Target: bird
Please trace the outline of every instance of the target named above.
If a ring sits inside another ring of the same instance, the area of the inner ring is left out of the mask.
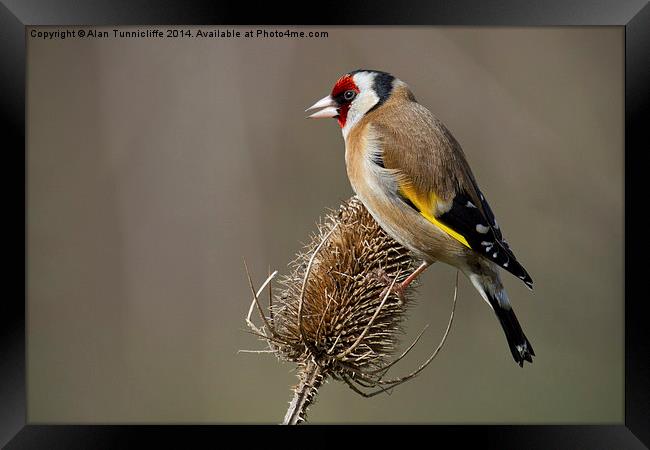
[[[515,362],[522,368],[525,361],[532,363],[535,353],[516,316],[500,277],[502,269],[519,278],[532,291],[533,281],[506,241],[485,196],[479,187],[460,144],[445,125],[425,107],[420,104],[407,84],[389,73],[377,70],[359,69],[344,74],[337,80],[329,94],[304,111],[318,110],[307,118],[335,118],[340,126],[345,143],[345,161],[348,178],[355,194],[385,232],[403,246],[407,248],[420,264],[402,283],[394,286],[397,293],[401,292],[432,264],[438,261],[455,267],[464,274],[497,316]]]

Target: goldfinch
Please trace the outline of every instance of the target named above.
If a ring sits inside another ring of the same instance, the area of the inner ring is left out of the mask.
[[[336,118],[341,129],[345,143],[346,170],[353,190],[374,218],[387,233],[413,253],[423,263],[397,288],[402,290],[435,261],[447,263],[461,270],[496,314],[504,331],[514,360],[523,368],[524,361],[531,362],[535,354],[516,317],[498,274],[502,268],[518,277],[532,290],[532,280],[503,237],[502,232],[484,195],[480,190],[460,145],[441,121],[417,101],[407,84],[388,73],[371,70],[356,70],[340,77],[329,94],[306,110],[319,109],[308,118]]]

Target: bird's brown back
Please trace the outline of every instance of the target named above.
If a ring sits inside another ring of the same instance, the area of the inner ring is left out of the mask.
[[[395,87],[389,99],[379,108],[366,114],[357,128],[361,129],[370,123],[380,140],[384,166],[388,169],[395,169],[407,183],[419,193],[433,193],[443,201],[451,201],[456,192],[463,191],[470,195],[475,204],[480,205],[474,177],[459,144],[442,122],[435,117],[429,110],[416,102],[413,95],[406,85],[400,84]]]

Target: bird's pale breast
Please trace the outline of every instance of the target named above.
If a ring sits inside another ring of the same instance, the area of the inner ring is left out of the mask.
[[[418,258],[430,262],[440,260],[457,266],[468,255],[465,247],[442,230],[438,228],[409,206],[397,195],[397,173],[378,164],[376,156],[381,154],[381,141],[374,132],[371,124],[366,123],[352,131],[346,139],[346,164],[348,176],[354,191],[381,227],[398,242],[412,251]]]

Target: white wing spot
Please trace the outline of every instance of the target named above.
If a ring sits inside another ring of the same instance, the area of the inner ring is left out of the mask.
[[[439,214],[443,214],[451,210],[452,206],[453,206],[452,202],[447,202],[447,203],[439,201],[437,203],[437,213]]]
[[[471,208],[477,208],[471,201],[467,201],[466,207]]]
[[[510,262],[505,262],[503,265],[504,268],[507,268],[508,267],[508,263]]]
[[[490,252],[492,248],[492,246],[490,246],[486,248],[486,252]]]
[[[495,258],[497,257],[497,252],[496,252],[495,253],[494,252],[492,256],[494,257],[492,258]]]
[[[493,242],[487,241],[482,241],[481,244],[483,246],[492,246],[493,244]]]
[[[486,226],[481,224],[477,224],[476,226],[476,230],[478,233],[485,234],[488,232],[489,228],[489,227]]]

